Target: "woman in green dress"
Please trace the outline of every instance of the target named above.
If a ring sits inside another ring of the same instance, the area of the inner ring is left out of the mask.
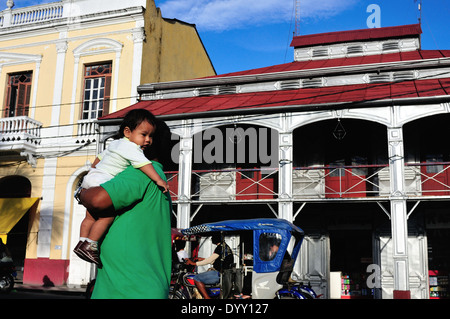
[[[102,264],[99,268],[93,293],[91,299],[163,299],[168,297],[171,269],[171,227],[170,223],[171,205],[169,192],[164,193],[156,184],[138,169],[130,167],[114,178],[100,186],[83,191],[80,196],[83,203],[93,215],[98,214],[109,214],[114,210],[117,215],[100,246],[100,259]],[[165,124],[159,121],[153,138],[153,142],[147,154],[158,174],[166,181],[162,165],[158,162],[158,158],[165,158],[164,154],[170,153],[170,132]]]

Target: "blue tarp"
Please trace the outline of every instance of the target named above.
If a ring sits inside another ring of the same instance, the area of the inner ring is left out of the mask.
[[[181,230],[184,235],[191,235],[219,231],[228,231],[251,230],[261,230],[280,229],[291,232],[298,233],[302,235],[304,234],[303,230],[286,220],[282,219],[269,218],[265,219],[264,218],[260,219],[229,220],[211,223],[207,223]]]

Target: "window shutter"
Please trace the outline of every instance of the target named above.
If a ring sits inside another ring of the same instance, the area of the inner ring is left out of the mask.
[[[17,103],[16,116],[23,116],[24,114],[24,110],[26,94],[26,85],[23,83],[19,83],[18,88],[18,96]]]
[[[110,101],[111,89],[111,75],[106,75],[105,78],[104,98],[103,111],[103,116],[109,114]]]
[[[9,117],[10,104],[11,94],[11,88],[8,84],[6,99],[5,103],[4,116],[2,117]]]
[[[29,82],[26,86],[25,100],[24,109],[24,116],[28,116],[29,112],[30,101],[31,93],[31,86]]]

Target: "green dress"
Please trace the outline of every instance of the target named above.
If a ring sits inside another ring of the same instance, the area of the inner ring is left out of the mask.
[[[171,208],[170,195],[161,191],[154,182],[138,169],[130,167],[109,181],[101,185],[108,193],[116,210],[121,212],[114,221],[100,246],[100,258],[103,266],[98,268],[97,278],[92,296],[93,299],[163,299],[168,297],[171,269],[171,235],[170,216]],[[153,162],[154,167],[160,176],[165,179],[161,163]]]

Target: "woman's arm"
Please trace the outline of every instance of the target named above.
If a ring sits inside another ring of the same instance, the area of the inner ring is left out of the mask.
[[[100,187],[94,187],[87,189],[83,190],[80,195],[80,199],[82,203],[86,208],[89,212],[95,215],[101,212],[106,213],[114,211],[114,207],[111,198],[107,192],[104,188],[99,186]]]

